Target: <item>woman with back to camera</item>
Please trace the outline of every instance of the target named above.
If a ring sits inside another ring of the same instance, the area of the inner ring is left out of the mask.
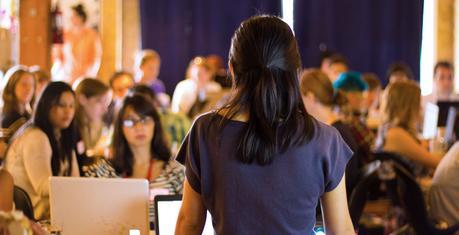
[[[301,63],[296,41],[290,27],[279,18],[272,16],[255,16],[243,22],[234,34],[229,55],[229,66],[233,81],[232,99],[221,109],[201,116],[195,121],[176,158],[186,166],[183,201],[176,227],[176,234],[200,234],[203,228],[207,209],[211,213],[216,234],[311,234],[315,223],[315,209],[320,198],[322,206],[325,226],[328,234],[354,234],[347,206],[344,171],[352,152],[335,129],[315,120],[306,112],[301,97],[298,79]]]
[[[52,82],[44,90],[38,103],[34,114],[33,125],[26,128],[22,134],[17,136],[13,141],[6,154],[6,170],[12,174],[15,184],[25,190],[30,197],[34,208],[35,219],[41,220],[50,218],[49,195],[49,184],[48,180],[50,176],[79,176],[78,165],[74,151],[76,140],[76,131],[74,123],[75,105],[75,95],[71,88],[68,84],[61,82]]]

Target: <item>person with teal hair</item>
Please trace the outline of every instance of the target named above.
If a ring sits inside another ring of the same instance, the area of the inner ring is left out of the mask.
[[[344,117],[345,122],[349,125],[352,132],[362,153],[362,162],[359,164],[363,165],[371,161],[371,149],[374,144],[375,136],[373,132],[366,126],[362,113],[363,108],[364,110],[364,92],[368,89],[368,85],[362,78],[361,73],[353,71],[341,73],[335,82],[333,82],[333,87],[336,92],[340,92],[347,98],[347,105],[340,110]]]
[[[368,85],[362,78],[360,73],[352,71],[353,72],[345,72],[340,74],[335,82],[333,82],[333,88],[337,91],[341,91],[345,94],[348,101],[348,108],[349,108],[348,112],[353,113],[360,113],[363,107],[363,101],[364,101],[363,97],[364,91],[368,90]]]

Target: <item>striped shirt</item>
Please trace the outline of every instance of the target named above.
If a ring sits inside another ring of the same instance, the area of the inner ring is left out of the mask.
[[[150,190],[150,198],[153,199],[157,195],[167,195],[182,194],[183,189],[184,173],[184,167],[172,159],[171,161],[166,164],[158,177],[151,181],[149,186]],[[154,223],[155,212],[154,205],[154,200],[150,200],[149,210],[150,222]]]

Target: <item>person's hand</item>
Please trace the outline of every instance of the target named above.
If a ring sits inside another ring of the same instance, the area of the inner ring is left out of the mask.
[[[32,221],[30,221],[30,227],[33,233],[33,235],[49,235],[49,233],[43,229],[40,225]]]

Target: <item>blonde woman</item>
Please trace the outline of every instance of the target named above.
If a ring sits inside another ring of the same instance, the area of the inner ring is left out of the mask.
[[[192,118],[197,115],[206,111],[209,111],[209,107],[219,99],[221,98],[222,87],[218,83],[212,80],[212,74],[206,59],[203,57],[195,57],[189,64],[186,74],[186,79],[178,83],[175,89],[172,100],[171,108],[173,112],[185,114]]]
[[[380,127],[376,144],[376,149],[396,153],[415,165],[431,168],[436,168],[442,157],[437,154],[431,154],[421,143],[417,136],[417,132],[416,127],[420,117],[421,99],[421,94],[419,86],[414,81],[397,81],[390,85],[386,90],[383,96],[382,108],[383,116],[383,123]]]

